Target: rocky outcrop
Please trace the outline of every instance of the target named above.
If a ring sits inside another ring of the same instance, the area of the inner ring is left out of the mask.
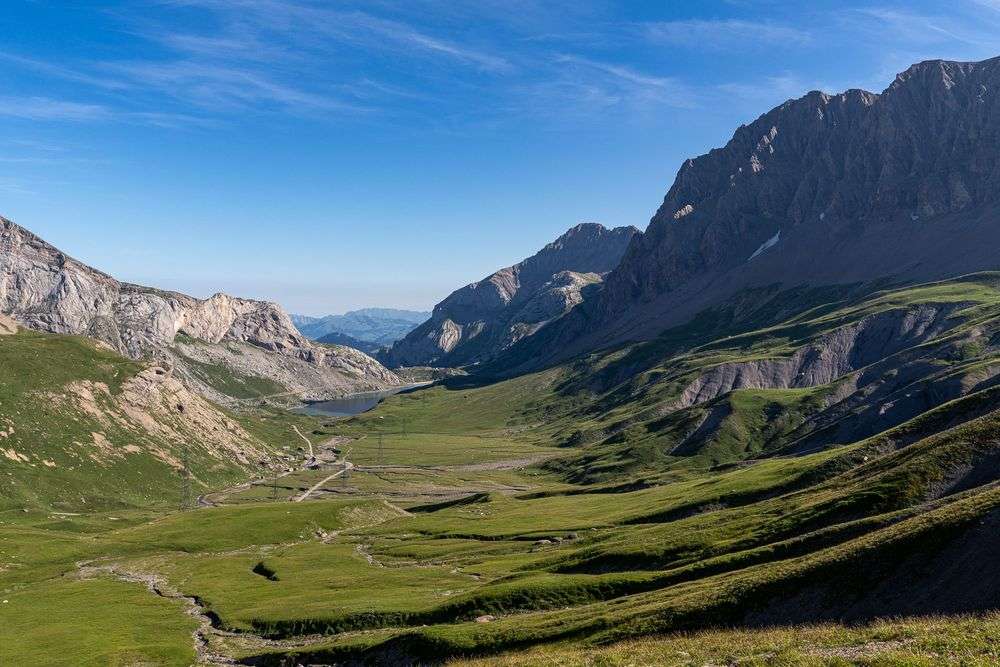
[[[0,314],[0,335],[13,335],[18,332],[19,328],[16,322],[8,316]]]
[[[621,341],[649,339],[742,291],[753,287],[852,284],[888,279],[897,284],[931,280],[1000,267],[994,250],[1000,243],[1000,150],[1000,58],[977,63],[933,61],[917,64],[901,74],[881,95],[857,89],[834,95],[815,91],[775,108],[748,125],[740,127],[726,146],[685,162],[646,231],[635,238],[618,267],[610,275],[587,319],[576,317],[561,323],[548,348],[532,353],[549,361]]]
[[[99,451],[109,458],[126,456],[144,449],[151,455],[174,468],[181,468],[180,451],[186,446],[195,446],[206,456],[218,461],[237,465],[249,470],[272,460],[273,456],[263,444],[253,438],[242,426],[198,395],[193,393],[166,368],[153,366],[145,369],[123,384],[120,393],[114,395],[106,385],[83,381],[69,384],[63,393],[49,397],[52,402],[67,408],[87,413],[110,426],[127,427],[137,434],[135,441],[143,445],[124,449],[108,448]]]
[[[637,229],[630,227],[608,229],[599,224],[589,223],[574,227],[531,257],[515,265],[500,270],[482,280],[459,289],[435,307],[431,319],[397,342],[384,357],[390,364],[398,366],[434,365],[443,366],[459,366],[486,360],[558,319],[582,301],[587,290],[599,284],[602,276],[616,266]]]
[[[87,335],[99,340],[132,359],[171,356],[169,350],[180,336],[219,346],[220,354],[226,351],[225,342],[268,353],[254,357],[259,361],[252,374],[268,378],[278,366],[285,369],[284,380],[289,391],[329,394],[399,385],[399,379],[375,360],[352,349],[315,345],[298,332],[287,314],[278,304],[237,298],[220,293],[203,300],[178,293],[123,283],[72,258],[11,221],[0,218],[0,312],[6,313],[27,328],[54,333]],[[296,374],[312,378],[307,382],[294,380]]]
[[[279,354],[245,343],[230,341],[213,344],[193,339],[177,339],[164,353],[187,383],[204,395],[219,403],[228,403],[235,397],[256,400],[255,396],[245,396],[232,382],[253,384],[258,378],[263,378],[275,386],[272,393],[263,395],[277,402],[287,402],[290,398],[311,401],[357,392],[378,390],[406,383],[369,356],[353,348],[341,346],[328,346],[322,365]],[[230,386],[216,381],[212,369],[225,368]]]
[[[763,359],[719,364],[702,373],[685,387],[672,409],[679,409],[705,403],[733,390],[807,388],[828,384],[857,370],[936,337],[959,321],[949,321],[950,315],[960,308],[961,304],[936,305],[926,304],[915,308],[891,310],[866,317],[853,324],[841,327],[798,349],[788,357],[781,359]]]

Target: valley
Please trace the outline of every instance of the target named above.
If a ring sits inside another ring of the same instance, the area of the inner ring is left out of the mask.
[[[176,474],[142,499],[106,491],[101,505],[68,502],[62,490],[25,500],[6,496],[0,552],[4,650],[24,664],[102,664],[142,660],[173,664],[326,664],[346,661],[522,664],[626,661],[636,653],[657,664],[784,659],[795,664],[818,664],[859,653],[891,663],[964,664],[993,660],[992,617],[972,620],[998,591],[985,569],[1000,547],[994,528],[1000,499],[996,486],[996,365],[992,342],[1000,328],[1000,276],[980,274],[945,282],[871,293],[818,305],[806,297],[795,307],[785,295],[783,323],[754,330],[755,312],[729,318],[724,308],[651,341],[505,381],[457,377],[389,397],[371,411],[340,418],[255,410],[238,418],[280,464],[254,481],[200,477],[205,506],[177,511],[183,481]],[[712,390],[722,368],[795,362],[812,345],[849,332],[855,338],[822,371],[742,374]],[[34,346],[58,337],[22,332],[3,340]],[[932,378],[936,388],[915,408],[907,398]],[[315,447],[318,468],[307,469],[303,436]],[[774,625],[807,626],[801,630],[717,630]],[[109,363],[95,351],[72,371]],[[33,464],[5,458],[7,476]],[[51,635],[53,617],[65,634]]]

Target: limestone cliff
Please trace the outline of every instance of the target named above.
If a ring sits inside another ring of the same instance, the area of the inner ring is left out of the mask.
[[[303,393],[312,398],[401,384],[398,377],[369,356],[345,347],[316,345],[299,333],[285,311],[277,304],[233,297],[221,293],[204,300],[177,293],[121,282],[74,259],[13,222],[0,217],[0,309],[27,328],[54,333],[86,335],[98,339],[129,358],[166,358],[180,366],[178,375],[195,377],[183,368],[186,356],[176,355],[177,342],[194,339],[214,347],[213,362],[230,369],[237,365],[245,376],[271,379],[291,393]]]

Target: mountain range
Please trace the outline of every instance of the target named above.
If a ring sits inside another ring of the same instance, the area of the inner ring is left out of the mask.
[[[995,268],[994,249],[1000,240],[995,218],[1000,212],[1000,58],[974,64],[935,60],[919,63],[902,72],[882,94],[855,89],[837,95],[815,91],[781,105],[736,130],[727,145],[686,161],[644,232],[615,230],[621,243],[610,249],[602,266],[560,264],[562,238],[524,263],[551,256],[553,265],[521,279],[522,263],[460,289],[435,307],[432,317],[381,357],[389,365],[427,364],[450,365],[484,364],[484,373],[516,373],[563,361],[588,351],[652,338],[752,288],[842,285],[902,285]],[[551,279],[551,289],[566,291],[565,308],[526,314],[516,312]],[[585,289],[587,280],[578,275],[559,278],[547,269],[604,273],[601,288]]]
[[[305,337],[321,342],[345,345],[373,354],[383,347],[388,347],[411,331],[430,317],[429,312],[384,308],[367,308],[347,312],[343,314],[318,317],[291,314],[292,321]]]
[[[685,162],[646,230],[635,237],[595,300],[503,360],[508,368],[539,367],[595,348],[651,338],[746,290],[773,285],[787,287],[869,283],[904,284],[995,268],[1000,229],[996,222],[1000,206],[1000,58],[976,63],[925,61],[906,69],[881,95],[857,89],[834,95],[816,91],[785,103],[739,129],[725,146]]]

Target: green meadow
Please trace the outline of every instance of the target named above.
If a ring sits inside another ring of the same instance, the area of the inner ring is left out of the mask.
[[[29,465],[38,457],[53,458],[101,421],[100,415],[50,413],[39,396],[83,379],[106,384],[111,394],[140,367],[79,339],[26,334],[0,340],[1,367],[0,417],[15,420],[16,450],[33,454],[29,462],[0,457],[7,483],[0,514],[0,665],[211,664],[215,655],[252,665],[322,664],[687,665],[995,664],[998,659],[988,586],[976,586],[998,553],[1000,426],[994,368],[1000,368],[992,342],[1000,333],[998,277],[984,274],[914,288],[771,294],[756,311],[731,304],[649,342],[629,345],[516,378],[459,377],[391,397],[370,413],[326,420],[261,407],[230,416],[275,457],[273,466],[196,469],[210,506],[179,509],[176,471],[127,460],[50,468]],[[849,330],[855,346],[829,381],[805,386],[733,386],[689,404],[680,401],[691,384],[721,369],[805,358],[805,351]],[[933,309],[936,322],[898,343],[864,333],[872,322],[898,324],[912,308]],[[332,439],[354,467],[344,476],[336,463],[305,471],[294,425],[318,448]],[[128,443],[135,436],[124,426],[111,442]]]

